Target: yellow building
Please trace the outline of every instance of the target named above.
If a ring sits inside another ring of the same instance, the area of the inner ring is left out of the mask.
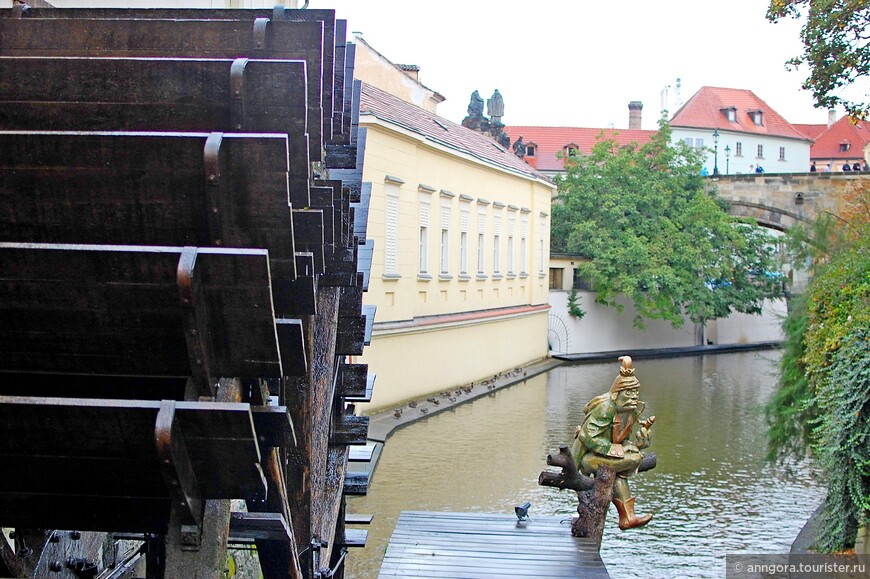
[[[370,345],[361,359],[378,378],[373,398],[363,411],[368,412],[489,377],[499,372],[547,358],[549,229],[551,196],[556,189],[548,179],[487,136],[447,120],[364,82],[361,89],[359,124],[365,136],[363,182],[372,184],[366,237],[374,242],[370,282],[364,303],[378,307]]]

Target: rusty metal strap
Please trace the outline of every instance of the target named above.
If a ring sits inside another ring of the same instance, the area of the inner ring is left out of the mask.
[[[180,301],[183,311],[185,336],[192,376],[200,396],[214,397],[213,385],[216,381],[212,371],[213,354],[210,347],[210,337],[205,300],[201,296],[201,287],[196,269],[197,247],[184,247],[179,258],[176,275]]]
[[[207,138],[204,146],[203,161],[206,185],[205,189],[208,217],[207,217],[210,240],[217,246],[223,246],[223,220],[225,211],[223,206],[224,202],[222,194],[220,157],[223,138],[223,133],[213,132]]]
[[[182,525],[190,530],[182,533],[182,539],[185,544],[194,544],[198,542],[203,516],[203,501],[199,498],[198,485],[182,434],[175,419],[176,401],[162,399],[155,423],[155,442],[162,475],[172,501],[172,506],[180,515]]]
[[[231,104],[231,124],[235,131],[241,131],[245,130],[245,70],[250,59],[244,58],[238,58],[233,61],[230,70]]]

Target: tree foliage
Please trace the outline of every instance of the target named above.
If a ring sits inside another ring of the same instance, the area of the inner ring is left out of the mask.
[[[597,302],[623,310],[618,298],[623,295],[632,300],[638,313],[634,325],[643,328],[647,319],[664,319],[679,328],[687,315],[696,324],[734,312],[759,313],[764,299],[781,295],[781,283],[773,273],[778,271],[772,237],[757,226],[728,217],[724,202],[705,192],[700,170],[702,156],[706,153],[671,140],[670,126],[663,120],[650,142],[641,145],[634,143],[620,147],[614,140],[599,140],[588,155],[581,154],[565,159],[566,174],[557,178],[558,192],[553,208],[553,249],[589,258],[578,266],[579,273],[593,285]]]
[[[827,551],[841,550],[854,544],[856,528],[870,514],[870,213],[867,209],[870,198],[870,188],[860,186],[847,195],[844,213],[833,220],[824,216],[813,230],[814,237],[801,230],[798,239],[813,239],[809,245],[813,266],[813,277],[805,296],[805,309],[793,307],[786,325],[789,343],[784,354],[779,389],[768,406],[769,434],[772,455],[783,456],[809,446],[827,479],[828,491],[817,548]]]
[[[812,92],[816,105],[830,109],[842,104],[849,115],[858,118],[866,118],[870,110],[867,93],[860,94],[860,99],[845,96],[840,92],[870,74],[870,5],[864,0],[770,0],[767,13],[768,19],[774,22],[787,17],[799,19],[807,16],[801,31],[801,39],[804,45],[803,53],[789,60],[787,64],[792,67],[807,65],[810,72],[802,87]]]

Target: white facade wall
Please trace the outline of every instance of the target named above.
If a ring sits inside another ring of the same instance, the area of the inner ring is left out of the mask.
[[[757,165],[761,164],[766,173],[804,173],[809,171],[810,163],[810,141],[719,130],[718,149],[718,167],[720,174],[744,174],[752,172]],[[712,176],[715,162],[713,130],[708,128],[698,129],[673,126],[672,131],[672,140],[677,141],[692,139],[693,146],[705,147],[710,149],[705,162],[708,173]],[[780,147],[784,148],[784,159],[780,159]],[[762,156],[758,156],[758,146],[762,146]],[[726,157],[726,147],[730,147],[730,156]],[[754,166],[750,172],[750,165]]]
[[[698,345],[699,336],[698,327],[687,320],[683,327],[675,330],[669,322],[658,320],[647,320],[647,329],[637,330],[632,324],[636,311],[629,301],[621,301],[625,307],[621,315],[612,307],[595,304],[595,292],[581,291],[577,293],[581,308],[587,313],[579,320],[569,315],[567,305],[569,292],[564,290],[551,290],[548,341],[553,354],[575,354],[605,352],[619,350],[688,347]],[[704,338],[708,344],[723,345],[738,345],[781,341],[785,339],[781,325],[787,313],[785,300],[766,301],[761,316],[736,313],[724,319],[709,321],[705,329]]]
[[[619,302],[625,307],[621,315],[615,308],[595,303],[595,292],[578,290],[579,306],[586,314],[579,320],[568,314],[568,298],[573,281],[574,261],[563,256],[551,256],[550,269],[562,270],[561,285],[550,289],[549,300],[550,306],[548,340],[552,353],[570,354],[604,352],[616,350],[686,347],[699,345],[702,338],[707,344],[724,345],[749,344],[781,341],[785,339],[781,325],[787,313],[785,300],[765,301],[761,315],[735,313],[724,319],[712,320],[707,323],[702,336],[700,328],[687,319],[681,328],[674,329],[669,322],[658,320],[646,320],[647,328],[641,331],[632,326],[636,311],[631,301],[624,299]]]

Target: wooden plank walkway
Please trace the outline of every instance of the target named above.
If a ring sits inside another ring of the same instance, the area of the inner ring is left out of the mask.
[[[605,578],[609,575],[594,544],[590,540],[571,537],[569,522],[561,523],[561,517],[535,517],[520,523],[514,515],[412,511],[402,511],[386,551],[379,577],[452,578],[476,579],[514,577],[554,578],[582,577]]]

